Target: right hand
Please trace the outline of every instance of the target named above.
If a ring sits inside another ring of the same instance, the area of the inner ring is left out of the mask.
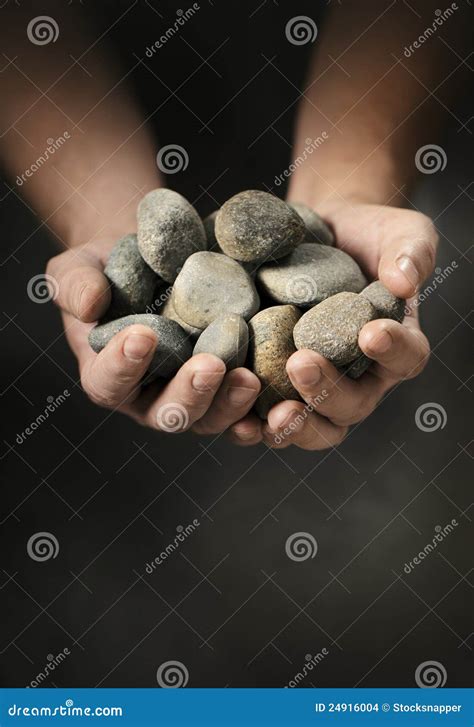
[[[94,354],[87,341],[92,325],[107,311],[111,298],[109,282],[102,272],[115,240],[106,239],[70,249],[48,261],[47,272],[56,282],[57,293],[55,301],[62,311],[66,337],[78,361],[82,387],[90,399],[97,405],[125,413],[141,424],[157,430],[181,432],[191,428],[199,434],[217,434],[231,427],[241,435],[243,444],[261,441],[261,422],[255,414],[249,414],[260,389],[260,383],[255,374],[243,367],[227,372],[224,364],[218,357],[208,354],[199,354],[186,361],[173,378],[165,383],[154,382],[142,388],[141,381],[151,361],[157,342],[157,335],[149,328],[142,325],[129,326],[115,336],[99,354]]]

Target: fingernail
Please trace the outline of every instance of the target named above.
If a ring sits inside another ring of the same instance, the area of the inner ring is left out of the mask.
[[[278,419],[276,425],[279,430],[283,430],[290,427],[293,432],[299,429],[302,423],[301,418],[301,412],[295,409],[290,411],[290,413],[285,416],[279,422]]]
[[[407,256],[401,256],[396,262],[398,267],[407,279],[410,284],[416,289],[419,283],[419,274],[417,269],[412,260]]]
[[[244,387],[230,387],[227,393],[227,397],[231,405],[240,406],[247,404],[256,396],[255,390],[250,388]]]
[[[196,391],[203,392],[214,390],[220,382],[223,376],[221,373],[213,372],[200,371],[195,373],[192,379],[192,386]]]
[[[321,378],[321,371],[319,366],[314,363],[299,366],[293,369],[292,373],[295,381],[298,385],[305,387],[315,386]]]
[[[123,352],[125,357],[130,360],[135,362],[142,361],[151,351],[155,344],[151,338],[147,336],[139,334],[130,334],[126,339],[123,345]]]
[[[257,432],[257,430],[252,430],[254,431],[250,431],[234,432],[234,433],[237,438],[243,440],[247,440],[245,441],[252,439],[256,436]]]
[[[378,354],[382,353],[386,353],[393,344],[393,340],[391,336],[388,332],[384,330],[375,337],[370,343],[370,347],[374,352]]]

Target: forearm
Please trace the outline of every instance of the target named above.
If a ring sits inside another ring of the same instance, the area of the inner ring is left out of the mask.
[[[442,84],[462,61],[439,38],[443,36],[460,56],[466,55],[463,33],[469,24],[468,7],[460,5],[429,40],[407,57],[403,50],[425,30],[435,18],[436,3],[431,0],[416,4],[423,17],[417,18],[406,4],[368,1],[363,3],[353,1],[334,6],[317,42],[299,112],[294,155],[304,157],[307,140],[327,136],[292,175],[289,191],[290,199],[304,201],[322,211],[343,201],[356,200],[386,204],[402,204],[416,173],[415,156],[417,149],[428,142],[433,143],[442,120],[443,104],[450,101],[450,83]],[[439,86],[437,101],[429,92]]]
[[[15,188],[66,246],[84,243],[97,238],[120,235],[135,230],[135,213],[138,200],[144,193],[161,184],[155,160],[156,149],[140,111],[122,76],[128,71],[116,68],[104,49],[103,40],[84,54],[95,38],[79,28],[79,14],[74,15],[71,7],[61,10],[55,6],[54,15],[60,28],[58,41],[41,48],[29,42],[25,33],[2,41],[10,48],[5,52],[11,61],[0,76],[0,95],[5,101],[1,113],[1,130],[0,155]],[[70,57],[78,58],[82,55],[80,68]],[[24,30],[23,22],[13,24]]]

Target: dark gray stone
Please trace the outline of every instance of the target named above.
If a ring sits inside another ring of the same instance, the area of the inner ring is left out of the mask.
[[[395,296],[378,280],[372,283],[362,290],[361,295],[367,298],[373,305],[377,312],[377,318],[385,318],[392,319],[399,322],[403,321],[405,315],[404,310],[406,301]]]
[[[330,246],[334,246],[335,240],[333,232],[320,216],[310,207],[302,203],[294,202],[289,205],[298,213],[305,223],[306,231],[303,242],[312,243],[317,243]]]
[[[253,282],[250,277],[238,262],[222,254],[205,251],[193,254],[186,261],[174,284],[173,293],[173,304],[177,313],[186,323],[202,330],[208,326],[214,319],[223,314],[235,313],[247,320],[259,309],[259,297]]]
[[[249,321],[249,367],[257,376],[261,382],[262,388],[255,404],[255,410],[262,419],[266,418],[271,407],[283,400],[300,400],[299,394],[292,385],[286,372],[286,363],[288,359],[296,350],[293,340],[293,329],[301,314],[295,306],[287,305],[272,307],[262,310]]]
[[[201,353],[206,353],[213,354],[222,360],[226,365],[227,371],[244,365],[247,354],[249,336],[247,323],[241,316],[234,314],[229,314],[217,317],[203,332],[199,338],[194,348],[193,355]]]
[[[138,247],[143,258],[150,267],[167,282],[173,282],[186,259],[194,252],[206,249],[207,243],[203,224],[197,212],[185,198],[172,190],[164,188],[151,191],[142,199],[138,207],[137,226]]]
[[[297,349],[308,349],[318,352],[337,367],[344,366],[363,354],[357,342],[360,331],[365,324],[376,317],[376,311],[370,302],[365,298],[354,293],[343,292],[326,299],[304,314],[295,326],[293,334],[295,343]]]
[[[264,292],[273,299],[283,304],[293,304],[303,307],[310,307],[340,292],[360,292],[366,284],[366,280],[357,263],[346,253],[336,248],[310,243],[303,243],[285,258],[279,261],[262,265],[257,273],[257,280]]]
[[[130,325],[140,324],[149,327],[157,334],[158,342],[156,350],[149,369],[148,380],[158,377],[170,378],[192,354],[192,349],[187,335],[177,323],[157,315],[151,314],[137,314],[128,316],[94,327],[89,334],[89,344],[96,353],[100,352],[115,335]]]
[[[305,226],[301,218],[292,208],[279,198],[266,192],[255,190],[250,190],[239,193],[228,200],[218,212],[215,223],[215,234],[220,247],[225,254],[240,261],[262,261],[273,258],[279,258],[287,254],[302,241],[305,231]]]
[[[138,249],[136,234],[128,234],[118,240],[111,252],[104,273],[110,282],[112,298],[107,314],[107,318],[111,319],[134,313],[142,313],[152,301],[158,278],[154,272],[143,260]]]

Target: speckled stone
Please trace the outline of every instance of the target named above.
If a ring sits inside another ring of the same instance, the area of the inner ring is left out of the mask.
[[[112,298],[107,314],[108,319],[118,318],[131,313],[142,313],[152,301],[155,288],[158,278],[152,269],[145,262],[138,251],[137,238],[136,234],[128,234],[118,240],[111,252],[104,273],[110,282]]]
[[[366,284],[366,279],[356,262],[346,253],[336,248],[304,242],[289,255],[280,261],[265,264],[257,271],[257,280],[264,292],[273,299],[283,304],[293,304],[303,307],[310,307],[340,292],[360,292]]]
[[[377,312],[377,318],[385,318],[392,319],[399,322],[403,321],[405,315],[404,310],[406,301],[395,296],[379,281],[375,281],[362,290],[361,295],[367,298],[373,305]]]
[[[205,251],[193,254],[186,261],[174,284],[173,293],[173,301],[174,307],[179,316],[190,325],[202,329],[206,328],[214,319],[223,314],[235,313],[247,320],[259,309],[259,297],[253,282],[250,277],[238,262],[222,254]]]
[[[292,208],[279,198],[266,192],[251,189],[235,195],[222,206],[217,215],[215,223],[215,234],[220,247],[226,255],[240,261],[261,261],[286,255],[300,243],[305,233],[305,226],[301,218]]]
[[[364,354],[362,354],[350,363],[343,367],[339,368],[339,371],[347,376],[352,379],[356,380],[360,378],[369,368],[373,361]]]
[[[216,210],[203,219],[203,224],[206,235],[207,243],[207,250],[213,251],[220,252],[220,248],[215,235],[215,221],[219,210]]]
[[[303,242],[310,243],[317,243],[330,246],[334,245],[335,241],[333,232],[320,216],[315,211],[305,204],[296,202],[289,205],[298,213],[305,223],[306,231]]]
[[[159,312],[163,317],[174,321],[179,324],[188,335],[193,339],[197,339],[201,335],[202,331],[201,329],[191,326],[184,321],[177,313],[174,307],[173,298],[172,293]]]
[[[249,367],[257,376],[261,382],[262,388],[255,405],[256,412],[262,419],[266,418],[271,407],[284,399],[299,400],[299,394],[293,387],[286,373],[286,363],[288,359],[295,351],[292,333],[295,325],[300,317],[301,313],[295,306],[289,305],[271,307],[261,311],[249,321],[250,344],[249,349]]]
[[[213,354],[222,360],[226,365],[227,371],[244,365],[247,354],[249,337],[247,324],[241,316],[234,314],[230,314],[218,317],[206,328],[199,338],[194,348],[193,355],[201,353],[206,353]]]
[[[95,327],[89,333],[89,344],[96,353],[100,352],[115,335],[130,325],[139,324],[150,327],[158,336],[158,344],[149,369],[148,379],[159,377],[170,378],[192,354],[192,348],[187,335],[177,323],[154,314],[138,314],[127,316]]]
[[[326,358],[336,366],[344,366],[363,354],[357,342],[360,331],[365,324],[376,317],[376,311],[370,302],[362,296],[348,292],[342,292],[323,301],[304,314],[295,326],[293,334],[297,350],[305,348],[316,351]]]
[[[186,259],[194,252],[206,249],[207,243],[203,224],[197,212],[185,198],[172,190],[164,188],[151,191],[142,199],[138,207],[137,226],[138,247],[143,258],[150,267],[167,282],[173,282]]]

